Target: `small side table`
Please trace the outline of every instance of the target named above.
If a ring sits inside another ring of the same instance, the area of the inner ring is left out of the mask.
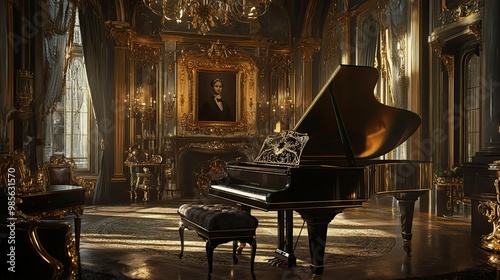
[[[124,162],[129,167],[130,177],[130,196],[131,202],[136,202],[137,196],[137,184],[139,179],[141,183],[147,175],[149,182],[148,190],[151,190],[152,187],[155,187],[157,196],[157,200],[161,200],[162,192],[164,189],[165,163],[158,163],[148,162],[140,163]],[[140,169],[144,170],[144,168],[147,168],[149,172],[139,172],[135,169]],[[148,193],[144,192],[144,196],[148,196],[144,201],[150,200]],[[140,189],[144,191],[141,187]],[[145,174],[149,173],[149,175]]]
[[[446,193],[448,200],[446,204],[446,208],[449,212],[449,216],[453,216],[455,213],[455,206],[463,203],[463,178],[459,177],[435,177],[434,180],[436,187],[440,188],[446,188]]]

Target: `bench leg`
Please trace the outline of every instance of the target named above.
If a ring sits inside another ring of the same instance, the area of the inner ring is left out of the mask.
[[[181,245],[181,251],[179,255],[179,257],[181,260],[183,256],[184,246],[184,235],[185,227],[182,223],[181,226],[179,228],[179,233]]]
[[[256,278],[256,276],[254,270],[254,264],[256,252],[257,247],[256,240],[254,237],[251,244],[251,263],[250,263],[252,279],[255,280]]]
[[[236,255],[236,253],[238,245],[238,241],[236,240],[234,240],[233,243],[233,250],[232,255],[233,259],[233,263],[236,264],[238,263],[238,259]]]
[[[210,280],[213,266],[213,253],[215,248],[212,245],[209,239],[206,242],[206,249],[208,265],[208,278],[206,279]]]

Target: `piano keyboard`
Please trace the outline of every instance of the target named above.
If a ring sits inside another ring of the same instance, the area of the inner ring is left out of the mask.
[[[267,199],[267,194],[262,192],[255,191],[251,191],[251,192],[246,190],[235,188],[234,185],[230,187],[226,185],[211,185],[211,188],[225,192],[233,194],[240,195],[262,201],[266,201]]]

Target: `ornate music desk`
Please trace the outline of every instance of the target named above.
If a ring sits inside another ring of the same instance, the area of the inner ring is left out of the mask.
[[[31,224],[28,230],[28,236],[33,239],[31,244],[39,244],[38,252],[42,255],[45,251],[43,244],[38,238],[38,234],[35,232],[42,221],[51,218],[62,218],[69,214],[74,214],[74,223],[75,243],[78,265],[79,276],[81,276],[81,270],[79,252],[81,224],[81,216],[83,212],[85,201],[85,188],[74,185],[47,185],[45,191],[16,195],[15,213],[6,213],[2,210],[2,215],[7,214],[9,220],[13,219],[17,222],[27,221]],[[6,205],[7,198],[5,197],[4,205]]]
[[[82,186],[68,185],[46,185],[46,191],[22,195],[18,196],[17,211],[17,216],[26,220],[38,222],[43,219],[56,217],[61,218],[69,214],[74,214],[75,241],[77,250],[79,250],[79,246],[81,226],[81,214],[82,216],[85,200],[85,190]]]

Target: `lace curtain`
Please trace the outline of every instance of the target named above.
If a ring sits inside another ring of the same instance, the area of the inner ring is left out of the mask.
[[[45,92],[41,110],[42,116],[46,116],[51,112],[57,101],[59,101],[64,91],[65,80],[65,76],[67,65],[67,56],[70,51],[71,44],[73,37],[73,25],[76,6],[70,1],[49,0],[46,2],[42,2],[42,9],[44,13],[48,15],[47,22],[44,26],[44,33],[43,56],[45,59],[44,72],[45,70]]]
[[[64,91],[66,67],[67,67],[67,56],[70,51],[73,34],[74,19],[76,7],[72,1],[46,0],[41,2],[41,11],[44,15],[43,34],[43,79],[41,79],[40,86],[35,86],[35,94],[33,102],[35,104],[34,109],[36,116],[43,116],[40,118],[35,118],[35,123],[37,138],[49,143],[52,141],[46,137],[51,137],[51,128],[47,126],[46,119],[60,99]],[[43,145],[37,145],[36,157],[38,164],[42,163],[52,152],[48,155],[44,155],[45,151]]]
[[[107,145],[114,142],[114,106],[113,102],[114,90],[114,47],[113,40],[107,36],[104,22],[93,5],[88,2],[79,10],[82,43],[89,86],[91,91],[92,101],[97,122],[101,144],[102,153],[99,165],[99,174],[96,183],[93,204],[103,204],[110,201],[109,184],[110,186],[112,161],[114,150],[113,145]]]

